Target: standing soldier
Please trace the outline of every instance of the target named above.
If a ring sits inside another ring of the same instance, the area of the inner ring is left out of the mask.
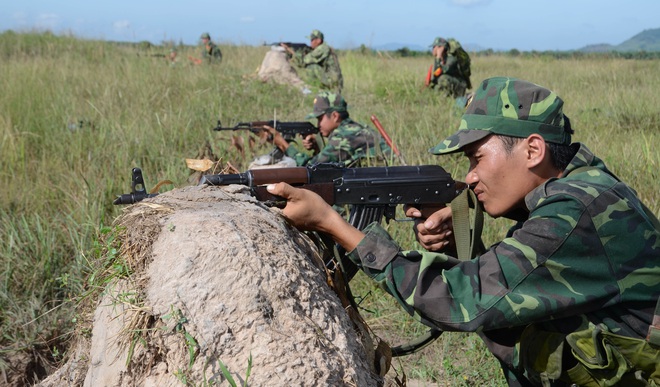
[[[292,57],[292,62],[297,68],[305,69],[307,83],[323,89],[337,92],[341,92],[343,85],[343,79],[338,59],[334,49],[324,42],[324,36],[322,32],[318,30],[313,30],[309,37],[312,50],[307,53],[299,51],[297,52],[287,45],[283,43],[281,44]]]

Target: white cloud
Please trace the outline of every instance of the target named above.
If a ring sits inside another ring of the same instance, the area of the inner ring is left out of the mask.
[[[126,30],[130,29],[131,25],[131,23],[127,20],[122,20],[120,21],[115,21],[113,24],[113,29],[117,32],[123,32]]]
[[[255,20],[256,19],[252,16],[244,16],[240,18],[240,22],[243,23],[253,23]]]

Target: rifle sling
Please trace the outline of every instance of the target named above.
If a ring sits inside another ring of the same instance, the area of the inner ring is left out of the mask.
[[[457,255],[460,260],[468,260],[473,258],[479,253],[485,250],[484,246],[481,239],[481,235],[483,228],[483,210],[476,199],[476,196],[472,190],[466,188],[450,203],[453,224],[454,236],[456,243]],[[442,330],[432,328],[422,335],[406,343],[392,347],[392,356],[396,357],[409,355],[425,347],[434,341],[442,334]],[[474,210],[470,212],[470,202],[474,204]]]
[[[458,260],[468,260],[474,258],[476,254],[484,250],[483,244],[481,240],[481,235],[483,228],[483,209],[479,206],[473,191],[469,189],[464,189],[450,204],[452,213],[453,231],[456,244],[457,256]],[[474,205],[474,210],[470,213],[470,200]]]
[[[397,357],[409,355],[425,347],[436,339],[442,334],[443,330],[434,329],[430,329],[424,334],[404,344],[396,346],[391,348],[392,353],[392,357]]]

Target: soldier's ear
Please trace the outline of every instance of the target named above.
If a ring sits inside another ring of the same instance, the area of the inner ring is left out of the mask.
[[[532,134],[522,141],[526,154],[528,163],[530,168],[536,167],[544,161],[546,157],[547,145],[544,139],[540,135],[536,134]]]
[[[341,117],[340,113],[336,111],[332,111],[330,118],[331,118],[332,122],[337,123],[341,122]]]

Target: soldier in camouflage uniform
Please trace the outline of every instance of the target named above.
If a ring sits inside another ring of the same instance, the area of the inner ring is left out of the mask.
[[[463,78],[460,71],[458,59],[453,55],[449,54],[450,48],[449,42],[443,38],[437,37],[431,46],[433,55],[435,59],[429,86],[434,89],[443,92],[449,97],[458,98],[464,96],[467,88],[467,82]]]
[[[446,208],[426,215],[418,209],[408,207],[406,214],[419,217],[415,230],[422,245],[435,251],[403,251],[379,224],[372,224],[362,233],[339,217],[315,194],[280,183],[269,187],[270,192],[289,199],[283,214],[296,226],[325,231],[350,252],[349,258],[394,296],[404,309],[426,324],[447,331],[477,331],[500,362],[510,386],[656,386],[660,384],[660,222],[640,201],[634,190],[623,183],[583,144],[571,142],[572,128],[562,109],[563,102],[554,92],[532,83],[512,78],[497,77],[485,80],[478,88],[462,119],[459,131],[431,150],[435,155],[463,151],[471,163],[466,180],[487,213],[494,217],[505,216],[518,221],[503,240],[471,260],[461,262],[444,252],[451,227],[446,227],[452,216]]]
[[[391,156],[392,151],[383,138],[374,129],[351,120],[347,108],[347,104],[343,97],[339,94],[324,91],[318,94],[314,100],[313,111],[305,119],[317,119],[319,131],[322,137],[327,139],[325,146],[321,148],[318,144],[316,136],[311,135],[303,140],[303,146],[308,150],[312,150],[314,155],[301,151],[294,142],[289,143],[275,129],[269,128],[273,139],[273,143],[284,152],[286,156],[293,158],[298,166],[317,163],[338,162],[348,166],[364,166],[381,164],[387,161]]]
[[[200,64],[204,62],[209,63],[209,64],[214,63],[218,64],[222,62],[222,53],[220,49],[216,44],[212,42],[209,33],[204,32],[200,37],[201,40],[204,47],[201,53],[201,59],[191,58],[195,64]]]
[[[297,68],[304,70],[303,77],[307,83],[320,89],[329,90],[341,93],[343,86],[343,79],[341,70],[337,56],[333,48],[324,42],[324,34],[318,30],[313,30],[309,37],[312,50],[306,53],[303,51],[294,51],[285,44],[281,44],[292,56],[291,63]]]

